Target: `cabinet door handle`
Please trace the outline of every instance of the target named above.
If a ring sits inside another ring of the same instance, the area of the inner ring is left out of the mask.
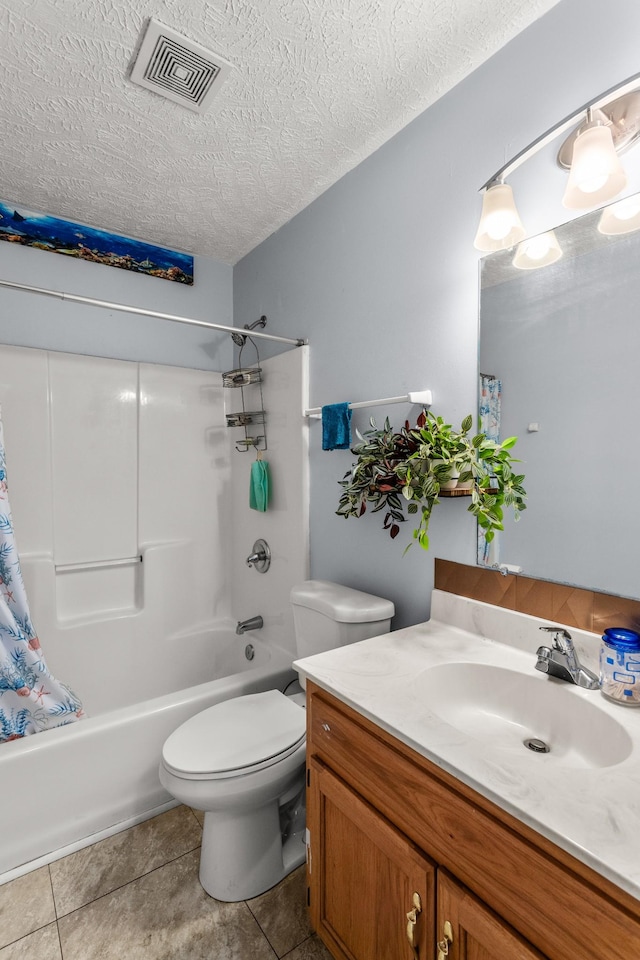
[[[437,960],[446,960],[449,954],[449,948],[453,941],[453,931],[451,923],[447,920],[445,920],[443,928],[443,939],[439,941],[437,945],[438,949],[438,955]]]
[[[422,910],[421,899],[418,893],[414,891],[412,899],[413,907],[406,915],[407,924],[406,925],[406,933],[407,939],[414,953],[415,960],[418,960],[418,949],[415,942],[415,929],[417,922],[417,916]]]

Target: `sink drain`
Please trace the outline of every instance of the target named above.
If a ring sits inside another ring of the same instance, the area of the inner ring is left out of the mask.
[[[533,752],[542,753],[546,753],[550,752],[550,747],[543,740],[536,738],[526,738],[523,742],[525,746]]]

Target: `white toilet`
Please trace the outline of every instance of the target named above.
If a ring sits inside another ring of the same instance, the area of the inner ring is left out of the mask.
[[[277,883],[305,860],[304,832],[305,730],[304,693],[290,697],[274,690],[223,701],[192,717],[169,736],[163,748],[159,774],[161,783],[177,800],[205,812],[200,867],[200,882],[209,895],[223,901],[238,901],[255,897]],[[395,607],[390,601],[326,581],[310,580],[293,587],[291,594],[297,651],[300,658],[388,632]]]

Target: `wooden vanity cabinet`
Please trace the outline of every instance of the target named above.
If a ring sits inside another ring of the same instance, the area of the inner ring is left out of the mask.
[[[309,832],[308,885],[311,922],[336,960],[442,960],[436,943],[447,947],[446,960],[622,960],[640,959],[640,902],[629,895],[309,681],[307,685],[308,735],[307,815]],[[414,894],[418,894],[420,907],[413,924],[407,917],[415,909]],[[446,922],[451,925],[451,944],[444,942]],[[408,924],[413,933],[415,952],[407,936]]]

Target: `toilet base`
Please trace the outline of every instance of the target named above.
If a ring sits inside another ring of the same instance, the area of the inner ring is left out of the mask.
[[[159,769],[160,781],[167,791],[186,804],[205,813],[200,862],[200,883],[209,895],[221,901],[236,902],[252,898],[268,890],[304,861],[305,847],[303,842],[306,745],[304,734],[289,752],[267,765],[245,772],[242,768],[227,775],[204,777],[181,776],[165,765],[164,754]]]
[[[304,827],[302,829],[290,835],[285,842],[282,849],[284,868],[283,878],[296,869],[306,860],[306,831]]]
[[[283,844],[281,839],[279,805],[277,799],[257,811],[253,810],[245,815],[224,816],[219,812],[205,813],[199,875],[201,885],[212,898],[227,902],[236,902],[256,897],[272,887],[304,862],[306,853],[304,828],[291,833]]]

